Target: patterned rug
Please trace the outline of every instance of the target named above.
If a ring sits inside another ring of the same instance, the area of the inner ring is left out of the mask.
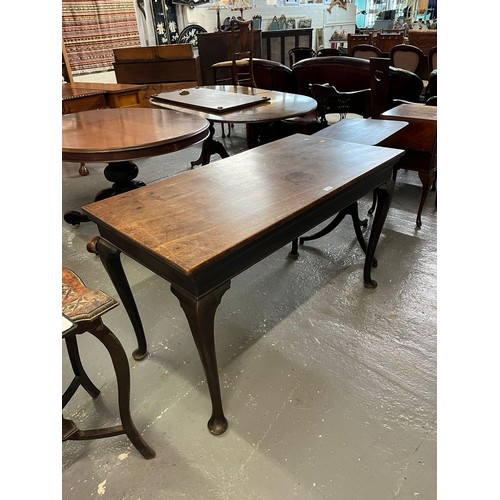
[[[114,60],[113,49],[134,46],[140,46],[140,40],[133,0],[62,0],[62,35],[68,56],[72,72],[76,74],[87,73],[112,69]]]

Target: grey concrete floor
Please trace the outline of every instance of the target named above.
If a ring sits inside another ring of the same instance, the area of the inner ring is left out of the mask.
[[[186,320],[176,298],[170,293],[169,284],[127,257],[122,258],[145,327],[150,355],[141,362],[131,358],[136,339],[122,304],[102,318],[120,339],[128,355],[131,371],[131,410],[136,426],[157,455],[153,460],[145,460],[124,436],[91,441],[62,442],[62,497],[67,500],[97,498],[146,500],[163,499],[329,499],[338,500],[437,499],[436,305],[437,217],[434,192],[430,193],[423,213],[421,230],[414,223],[421,191],[416,172],[399,171],[392,204],[377,251],[378,267],[371,273],[380,285],[374,290],[364,289],[362,275],[364,256],[356,242],[351,223],[346,219],[332,234],[302,246],[297,261],[288,260],[286,246],[234,279],[218,310],[215,321],[217,352],[223,402],[229,428],[223,436],[211,436],[206,425],[210,412],[210,402],[201,364]],[[81,388],[63,412],[82,428],[118,424],[117,393],[112,365],[103,347],[89,335],[79,337],[83,363],[101,394],[95,401]],[[62,221],[62,264],[77,272],[88,284],[119,299],[97,256],[86,252],[86,244],[98,231],[90,222],[75,228]],[[102,174],[104,165],[89,164],[90,176],[80,178],[76,164],[63,163],[62,213],[91,201],[96,193],[109,185]],[[140,179],[148,183],[186,170],[201,150],[199,145],[169,155],[138,161]],[[237,126],[225,143],[232,155],[245,148],[244,129]],[[62,388],[67,386],[72,374],[63,344]],[[372,202],[369,195],[360,201],[360,212],[365,215]]]

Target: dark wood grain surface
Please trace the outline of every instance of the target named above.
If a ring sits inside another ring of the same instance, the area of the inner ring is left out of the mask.
[[[177,91],[166,92],[158,94],[155,99],[175,106],[188,107],[207,112],[216,114],[225,113],[244,107],[260,104],[265,100],[271,99],[263,95],[248,93],[229,92],[215,89],[196,87],[198,88],[184,89]]]
[[[63,100],[75,98],[85,95],[104,93],[111,93],[132,92],[141,90],[142,86],[139,85],[125,84],[99,83],[93,82],[76,82],[72,83],[68,83],[62,84],[62,98]]]
[[[62,158],[66,161],[89,162],[109,162],[134,159],[159,155],[175,151],[199,142],[207,137],[209,124],[206,119],[190,114],[169,110],[146,108],[116,108],[86,111],[62,116]]]
[[[361,144],[372,145],[378,145],[384,140],[396,133],[408,125],[408,122],[402,121],[394,121],[374,119],[354,118],[350,119],[344,119],[321,130],[315,133],[313,137],[317,137],[327,140],[339,140]]]
[[[154,184],[83,207],[84,212],[101,227],[112,228],[112,232],[151,255],[155,260],[188,276],[230,253],[234,253],[283,224],[320,205],[330,198],[342,196],[342,192],[363,184],[363,178],[394,163],[403,151],[332,140],[327,142],[316,137],[297,134],[191,171],[185,172]]]

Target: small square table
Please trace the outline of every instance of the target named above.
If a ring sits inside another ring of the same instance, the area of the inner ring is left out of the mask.
[[[416,220],[417,227],[421,227],[422,223],[421,218],[422,211],[429,191],[436,178],[437,172],[437,106],[413,103],[409,104],[402,104],[384,112],[378,117],[381,119],[403,121],[408,122],[408,126],[380,143],[384,146],[404,149],[406,153],[403,159],[396,166],[395,175],[400,168],[416,171],[422,184],[422,193]]]

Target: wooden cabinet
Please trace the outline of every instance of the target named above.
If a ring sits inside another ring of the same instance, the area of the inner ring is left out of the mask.
[[[215,63],[227,60],[231,60],[232,56],[231,51],[231,32],[223,32],[205,33],[198,33],[197,38],[202,85],[212,85],[215,83],[212,65]],[[262,58],[261,41],[261,30],[254,30],[254,35],[253,58]]]
[[[304,28],[300,29],[294,29],[270,31],[262,31],[262,50],[263,58],[270,60],[276,61],[289,66],[289,61],[288,52],[291,48],[300,47],[307,47],[312,48],[312,28]]]

